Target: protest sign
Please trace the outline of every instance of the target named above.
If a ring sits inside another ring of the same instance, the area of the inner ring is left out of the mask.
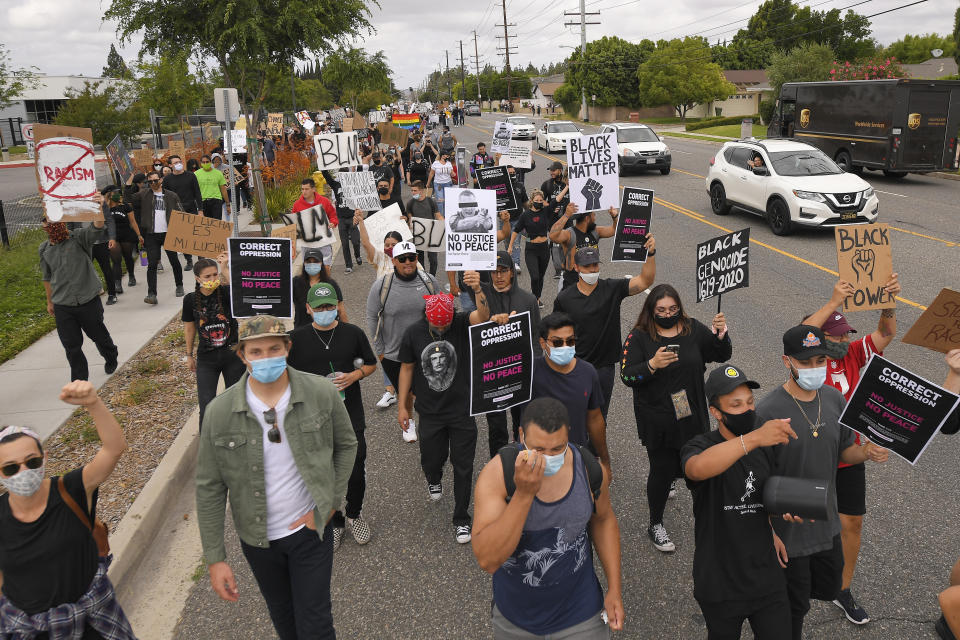
[[[269,113],[267,120],[267,135],[272,136],[281,136],[283,133],[283,125],[284,113]]]
[[[345,131],[366,129],[367,124],[363,117],[355,114],[353,117],[342,119],[342,130]]]
[[[884,286],[893,273],[889,225],[879,224],[839,226],[835,227],[835,237],[838,262],[839,278],[852,284],[855,289],[854,294],[844,300],[843,312],[890,308],[894,308],[896,304],[894,297],[884,291]]]
[[[507,153],[500,156],[498,162],[498,166],[505,166],[509,165],[518,168],[530,169],[532,164],[532,151],[533,141],[527,141],[511,140]]]
[[[289,224],[284,226],[272,228],[270,237],[281,238],[287,238],[291,240],[292,252],[291,256],[294,261],[297,257],[297,226],[294,224]]]
[[[318,169],[335,170],[346,167],[360,166],[357,132],[350,131],[341,133],[327,133],[315,135],[313,138],[317,156],[316,157]]]
[[[377,130],[381,133],[381,143],[389,145],[398,145],[402,146],[406,144],[409,137],[409,130],[395,126],[385,122],[381,122],[376,125]]]
[[[654,194],[653,190],[630,187],[624,187],[611,259],[612,262],[646,262],[648,252],[644,246],[650,226]]]
[[[338,239],[338,234],[334,230],[327,213],[321,205],[288,214],[282,214],[281,217],[287,225],[295,225],[298,231],[298,236],[303,242],[311,247],[320,247],[334,244]]]
[[[313,130],[316,124],[311,118],[308,112],[304,110],[294,113],[295,117],[300,125],[309,132]]]
[[[419,251],[445,252],[445,225],[443,221],[436,219],[431,219],[412,217],[410,227],[412,234],[414,243]]]
[[[532,393],[533,357],[530,311],[511,316],[503,326],[492,321],[469,327],[470,347],[470,370],[471,374],[470,415],[479,415],[506,409],[530,401]],[[430,361],[422,364],[424,371],[436,370],[435,352],[427,352],[426,356]]]
[[[136,172],[129,155],[119,135],[117,135],[106,147],[107,154],[115,170],[120,174],[122,183],[124,183]]]
[[[750,227],[726,235],[717,237],[697,245],[697,303],[733,290],[749,286],[749,245]]]
[[[338,173],[336,177],[342,187],[343,205],[352,209],[360,209],[368,211],[379,210],[382,206],[377,190],[373,172],[369,171],[350,172]]]
[[[410,229],[406,222],[406,219],[396,202],[370,216],[363,220],[363,224],[374,247],[381,247],[387,233],[394,231],[398,232],[404,240],[410,240],[412,236]]]
[[[91,129],[43,124],[35,124],[33,128],[36,157],[36,176],[39,191],[47,218],[52,221],[77,222],[82,221],[103,220],[102,208],[94,199],[98,193],[95,171],[95,163]]]
[[[136,168],[142,170],[145,168],[151,167],[153,160],[153,151],[147,147],[133,150],[134,163]]]
[[[912,464],[916,462],[958,403],[958,396],[874,353],[861,375],[860,380],[838,421]]]
[[[231,235],[233,228],[232,224],[221,220],[175,210],[171,212],[168,228],[163,246],[165,250],[215,259],[222,253],[227,250],[227,241]]]
[[[336,123],[341,123],[346,116],[346,112],[344,108],[337,108],[329,110],[329,114],[330,118]]]
[[[500,153],[505,155],[509,153],[509,149],[513,131],[513,124],[502,121],[496,121],[495,124],[493,137],[490,152],[492,154]]]
[[[497,197],[495,191],[482,189],[466,189],[447,187],[444,192],[445,198],[446,271],[486,270],[490,271],[495,270],[496,257]]]
[[[500,166],[496,167],[476,167],[476,178],[481,189],[493,191],[496,195],[496,211],[508,210],[512,213],[518,213],[523,203],[518,203],[513,187],[512,180],[506,167]]]
[[[943,353],[960,348],[960,293],[944,287],[934,300],[917,320],[903,338],[904,343],[917,345]]]
[[[186,146],[184,141],[180,140],[170,140],[168,144],[169,147],[168,152],[168,156],[172,156],[175,155],[183,159],[186,151]]]
[[[618,206],[619,169],[618,158],[618,149],[615,132],[606,134],[584,135],[569,139],[567,145],[567,154],[569,181],[569,195],[572,203],[576,204],[580,213],[603,210]]]
[[[246,150],[247,141],[246,130],[238,129],[231,129],[230,134],[231,147],[230,151],[235,154],[246,153],[247,149]]]
[[[232,238],[228,240],[230,270],[232,314],[236,319],[265,314],[283,318],[292,318],[292,249],[290,238]]]
[[[369,112],[367,120],[370,125],[382,122],[387,122],[388,119],[386,111],[379,110],[377,111],[371,111]]]

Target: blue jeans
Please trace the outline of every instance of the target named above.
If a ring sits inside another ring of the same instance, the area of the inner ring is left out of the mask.
[[[445,197],[444,192],[447,187],[452,186],[452,183],[444,183],[442,184],[434,183],[434,197],[440,207],[441,213],[444,209],[443,204],[445,201]]]
[[[473,300],[470,295],[467,291],[461,291],[460,295],[461,307],[463,312],[472,312],[477,308]]]

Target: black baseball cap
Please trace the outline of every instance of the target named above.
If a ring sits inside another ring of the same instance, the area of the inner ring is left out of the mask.
[[[557,170],[563,170],[563,166],[561,162],[557,161],[555,161],[550,165],[549,169],[550,171]]]
[[[600,262],[600,255],[598,249],[590,246],[580,248],[576,253],[575,258],[575,264],[582,266],[597,264]]]
[[[749,379],[743,370],[733,365],[727,364],[714,369],[709,375],[705,383],[705,393],[708,400],[712,400],[716,397],[730,393],[739,386],[744,385],[751,389],[757,389],[761,386],[756,382]]]
[[[499,268],[504,267],[513,269],[515,266],[510,253],[504,250],[499,250],[497,253],[496,267]]]
[[[825,345],[826,340],[823,332],[820,328],[810,325],[801,324],[786,331],[783,336],[783,354],[801,360],[806,360],[814,357],[831,355]]]

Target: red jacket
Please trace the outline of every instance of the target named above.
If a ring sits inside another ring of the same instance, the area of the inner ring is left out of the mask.
[[[322,206],[330,222],[331,226],[335,227],[339,224],[335,208],[329,199],[321,195],[317,194],[313,203],[307,202],[302,196],[293,204],[292,212],[297,213],[304,210],[318,205]]]

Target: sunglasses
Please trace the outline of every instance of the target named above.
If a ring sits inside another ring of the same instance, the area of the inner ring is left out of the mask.
[[[40,468],[43,464],[43,459],[42,455],[37,457],[32,457],[21,463],[12,463],[0,467],[0,472],[4,477],[9,478],[17,474],[22,466],[24,466],[28,469],[33,470]]]
[[[270,443],[281,443],[281,434],[278,427],[276,410],[272,408],[262,413],[266,422],[271,425],[271,429],[267,433],[267,438]]]
[[[395,258],[399,263],[416,262],[417,258],[414,254],[406,254]]]
[[[159,179],[153,179],[148,181],[149,184],[157,184],[161,182]]]
[[[571,347],[576,345],[578,339],[574,336],[570,336],[565,339],[557,337],[546,340],[551,346],[559,348],[565,345]]]

